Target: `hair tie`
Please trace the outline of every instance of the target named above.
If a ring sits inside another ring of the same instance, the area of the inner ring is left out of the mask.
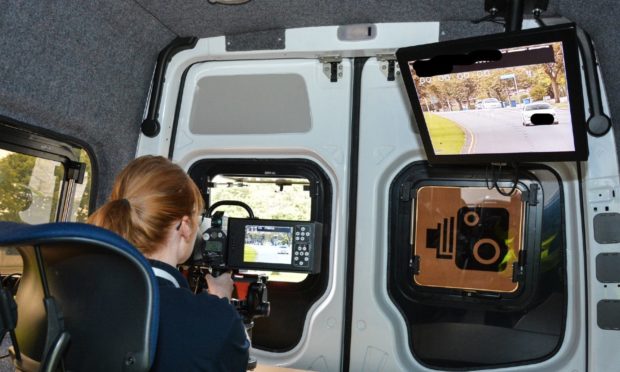
[[[124,198],[120,199],[119,199],[122,203],[127,205],[127,206],[131,208],[131,205],[128,199]]]

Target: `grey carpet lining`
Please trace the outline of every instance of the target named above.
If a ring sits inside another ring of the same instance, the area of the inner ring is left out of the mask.
[[[88,1],[20,2],[3,2],[0,17],[0,115],[82,139],[91,145],[98,157],[99,186],[98,205],[108,196],[114,176],[134,155],[148,89],[158,52],[177,35],[205,37],[248,33],[256,31],[309,26],[410,21],[442,21],[442,40],[501,31],[501,27],[493,24],[473,25],[467,21],[484,16],[484,0],[339,0],[254,0],[243,6],[214,5],[205,0],[144,0],[126,1],[93,0]],[[615,0],[601,0],[585,2],[580,0],[552,0],[546,16],[562,15],[576,22],[590,33],[596,43],[613,118],[620,114],[620,70],[615,65],[620,56],[620,44],[616,41],[613,26],[620,17],[620,8]]]

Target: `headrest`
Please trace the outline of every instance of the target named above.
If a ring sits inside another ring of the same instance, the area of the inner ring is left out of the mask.
[[[48,327],[43,299],[43,289],[34,246],[40,247],[42,261],[51,294],[64,318],[65,329],[71,337],[65,360],[65,367],[71,370],[148,370],[154,359],[159,321],[159,293],[156,279],[150,265],[141,253],[121,237],[105,229],[83,223],[54,223],[38,225],[27,225],[0,221],[0,247],[16,247],[23,259],[24,271],[16,297],[18,306],[17,339],[22,353],[34,361],[41,361]]]

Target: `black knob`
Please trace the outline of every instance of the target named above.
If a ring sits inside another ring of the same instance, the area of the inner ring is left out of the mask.
[[[142,122],[141,126],[141,130],[143,134],[147,136],[152,138],[157,136],[159,134],[160,130],[160,126],[159,122],[155,119],[146,119]]]

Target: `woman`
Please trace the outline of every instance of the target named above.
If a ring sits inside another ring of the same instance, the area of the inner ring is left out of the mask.
[[[228,301],[232,293],[233,283],[230,274],[224,274],[214,278],[207,274],[209,293],[195,295],[190,291],[187,281],[175,267],[188,259],[192,252],[200,220],[199,215],[203,208],[203,200],[197,187],[185,172],[166,158],[154,156],[143,156],[132,161],[116,178],[110,198],[103,206],[90,216],[89,222],[116,232],[130,242],[148,258],[159,281],[160,295],[160,323],[156,356],[152,370],[168,371],[172,370],[245,371],[247,366],[249,342],[240,316]]]

